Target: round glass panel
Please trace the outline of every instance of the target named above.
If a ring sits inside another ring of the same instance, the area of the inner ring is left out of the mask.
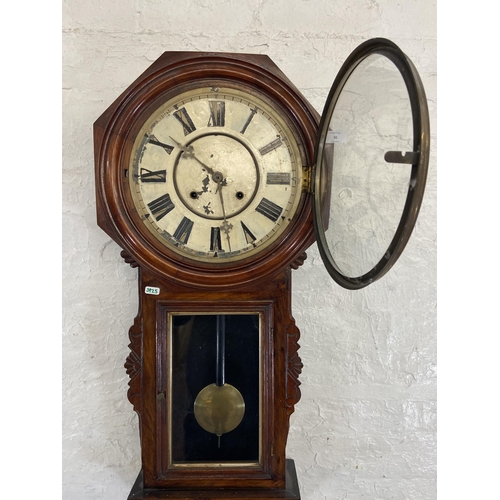
[[[428,119],[425,98],[418,75],[405,55],[390,42],[388,52],[381,42],[370,41],[357,49],[360,57],[353,53],[340,72],[325,108],[317,153],[315,189],[315,223],[319,248],[328,270],[334,279],[347,288],[360,288],[380,277],[394,264],[405,246],[414,225],[423,194],[428,163]]]

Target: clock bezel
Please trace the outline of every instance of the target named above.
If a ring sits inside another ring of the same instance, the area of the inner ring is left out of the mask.
[[[215,86],[236,88],[272,104],[293,133],[299,149],[304,177],[310,177],[319,120],[319,115],[295,87],[267,56],[254,55],[166,52],[124,92],[94,124],[95,140],[96,176],[101,180],[97,184],[98,223],[140,265],[180,283],[206,288],[225,288],[237,283],[241,286],[277,273],[280,269],[296,260],[315,239],[312,221],[312,206],[310,193],[303,188],[294,217],[278,239],[258,253],[237,261],[204,263],[179,255],[160,243],[138,219],[137,213],[127,193],[129,180],[124,176],[129,166],[135,136],[147,117],[163,102],[187,90],[200,87]]]

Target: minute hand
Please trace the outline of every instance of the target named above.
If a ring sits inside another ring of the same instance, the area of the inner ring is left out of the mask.
[[[230,253],[231,252],[230,235],[229,233],[233,226],[227,221],[226,216],[223,197],[221,180],[219,180],[217,184],[217,189],[219,193],[220,200],[222,208],[224,222],[221,226],[222,230],[226,233],[226,237]]]
[[[175,144],[184,154],[185,157],[189,159],[193,159],[197,161],[208,173],[212,175],[214,174],[214,170],[205,164],[200,160],[196,157],[193,146],[191,145],[183,145],[170,136],[170,138]]]

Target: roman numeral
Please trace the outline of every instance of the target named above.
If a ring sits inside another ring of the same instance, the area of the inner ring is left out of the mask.
[[[270,143],[260,149],[259,150],[259,151],[262,156],[276,149],[282,145],[282,141],[280,137],[277,138]]]
[[[252,109],[250,114],[246,122],[240,132],[243,135],[250,124],[254,116],[257,112],[257,109]]]
[[[173,235],[173,237],[183,244],[187,244],[191,233],[192,228],[194,223],[189,219],[187,217],[183,217],[183,218]]]
[[[209,101],[210,113],[210,118],[207,126],[216,126],[225,127],[225,101]]]
[[[267,175],[266,179],[266,183],[269,185],[290,185],[291,174],[288,172],[289,173],[275,172],[268,172]]]
[[[265,198],[264,197],[256,208],[256,211],[260,213],[268,218],[274,222],[276,222],[281,214],[283,210],[280,206],[276,204]]]
[[[155,183],[159,182],[162,183],[166,182],[166,170],[151,171],[145,168],[141,168],[139,178],[143,183]]]
[[[256,238],[253,234],[243,222],[241,222],[241,224],[244,234],[246,241],[249,244],[253,244],[253,243],[256,239]]]
[[[149,143],[162,148],[170,155],[174,148],[174,147],[167,144],[161,142],[152,134],[146,139]]]
[[[191,118],[187,112],[185,108],[181,108],[173,113],[176,119],[182,124],[185,137],[187,135],[188,135],[196,130],[196,128]]]
[[[175,208],[175,206],[172,201],[169,194],[165,194],[148,204],[148,207],[153,215],[157,221],[161,220],[162,218]]]
[[[221,246],[221,242],[220,227],[212,227],[211,229],[210,244],[210,251],[218,253],[216,252],[223,250]]]

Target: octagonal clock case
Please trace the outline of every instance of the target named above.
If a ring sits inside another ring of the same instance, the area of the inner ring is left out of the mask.
[[[300,397],[299,333],[291,311],[291,273],[304,262],[306,249],[316,241],[327,272],[341,286],[353,290],[365,287],[384,275],[400,257],[415,224],[424,193],[429,153],[429,120],[424,90],[414,65],[394,43],[384,39],[372,39],[359,46],[347,59],[334,82],[321,117],[267,55],[186,52],[166,52],[124,91],[94,124],[97,217],[99,226],[123,249],[121,256],[138,271],[140,308],[130,331],[130,353],[124,365],[130,377],[128,397],[139,417],[142,468],[128,498],[205,498],[300,499],[300,493],[293,460],[284,458],[290,417]]]

